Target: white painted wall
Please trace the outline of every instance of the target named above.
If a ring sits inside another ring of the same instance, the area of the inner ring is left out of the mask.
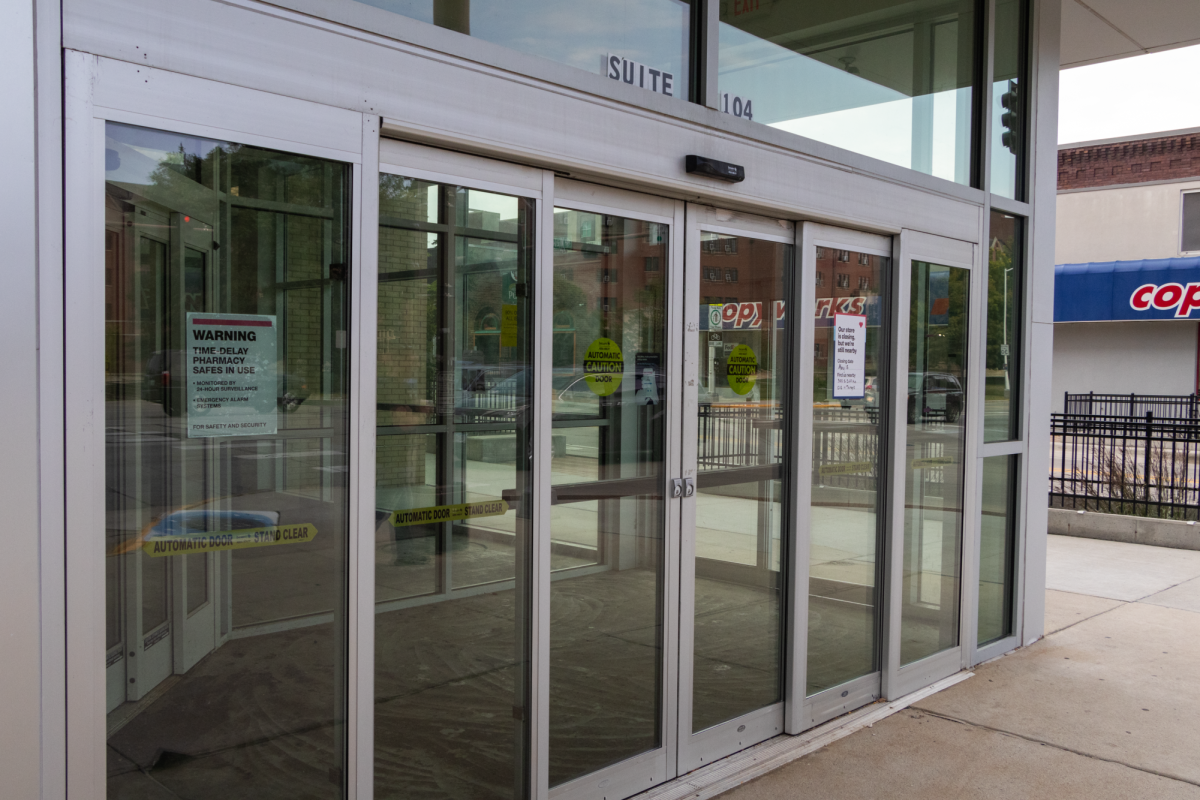
[[[1128,393],[1186,395],[1193,392],[1195,385],[1198,323],[1193,321],[1138,321],[1118,322],[1059,323],[1054,326],[1052,384],[1052,407],[1054,412],[1063,412],[1064,392]]]
[[[1200,190],[1200,180],[1059,193],[1057,197],[1056,264],[1170,258],[1180,256],[1180,229],[1181,195],[1184,191]]]

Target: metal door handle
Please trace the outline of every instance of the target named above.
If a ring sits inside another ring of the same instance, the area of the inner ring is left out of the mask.
[[[687,478],[684,482],[684,488],[683,497],[692,497],[695,493],[695,484],[693,478]]]
[[[683,496],[684,488],[684,483],[682,479],[672,479],[672,498],[680,498]]]

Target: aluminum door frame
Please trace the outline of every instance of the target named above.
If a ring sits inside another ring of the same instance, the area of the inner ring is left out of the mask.
[[[887,480],[892,462],[894,430],[886,421],[881,434],[879,505],[880,527],[877,534],[876,567],[876,609],[877,668],[872,672],[809,696],[807,692],[807,677],[811,510],[811,472],[798,466],[792,479],[799,530],[793,561],[794,578],[789,610],[790,618],[796,620],[791,644],[786,732],[794,735],[878,699],[881,695],[883,665],[887,663],[888,638],[883,625],[889,604],[887,574],[889,534],[893,525]],[[813,323],[816,312],[816,246],[891,258],[888,292],[895,295],[898,271],[894,237],[810,222],[803,222],[797,232],[798,264],[801,278],[797,295],[797,318],[804,321],[793,334],[800,354],[795,372],[797,417],[795,453],[806,453],[811,461],[814,431],[810,402],[813,382],[815,333]],[[885,320],[884,364],[895,358],[896,318],[889,307],[889,319]],[[887,392],[894,391],[888,374]]]
[[[966,393],[961,543],[959,557],[959,636],[957,645],[907,665],[900,665],[900,654],[904,540],[907,415],[907,392],[894,391],[891,401],[892,444],[890,486],[890,530],[888,536],[886,643],[882,690],[884,697],[891,701],[967,668],[976,625],[977,558],[975,529],[978,523],[978,500],[976,491],[980,432],[981,393],[969,383]],[[973,243],[904,228],[899,237],[899,256],[894,264],[895,284],[892,307],[895,331],[890,386],[907,386],[912,261],[966,269],[969,275],[968,303],[967,378],[973,377],[971,356],[978,352],[982,327],[979,313],[981,293],[986,291],[986,268],[979,263],[984,249]]]
[[[788,610],[791,575],[784,578],[781,621],[784,687],[780,701],[692,734],[692,718],[695,587],[695,547],[696,505],[694,497],[682,500],[680,551],[678,773],[685,773],[784,732],[784,712],[792,665],[788,644],[795,632]],[[700,257],[700,233],[707,232],[756,238],[796,246],[796,224],[792,222],[691,203],[687,204],[686,261],[683,306],[686,323],[683,352],[682,478],[698,481],[697,460],[699,357]],[[783,565],[793,572],[797,535],[795,503],[785,510],[780,541],[786,545]],[[789,468],[789,456],[785,449],[783,498],[790,503],[789,480],[795,469]],[[784,295],[793,295],[799,266],[793,257],[792,280],[785,282]],[[792,444],[789,429],[785,428],[785,448]],[[789,392],[789,402],[794,402],[795,391]]]
[[[338,161],[351,165],[351,275],[359,275],[364,253],[360,233],[363,218],[362,173],[374,171],[378,117],[73,51],[64,52],[65,329],[64,334],[65,389],[71,399],[64,418],[66,481],[66,630],[67,742],[66,787],[71,798],[103,800],[106,793],[106,728],[104,658],[105,605],[104,538],[96,529],[105,519],[104,308],[104,270],[103,265],[105,124],[110,121],[258,146]],[[358,655],[361,639],[357,539],[351,535],[347,568],[346,744],[348,763],[347,788],[351,798],[360,794],[361,778],[353,767],[356,743],[364,729]],[[362,387],[358,368],[365,350],[373,359],[373,340],[350,336],[351,389],[358,397],[351,405],[348,437],[355,448],[364,405],[374,409],[374,386]],[[373,519],[373,504],[363,509],[360,499],[364,487],[373,492],[373,474],[361,475],[362,448],[349,473],[349,517],[352,531],[361,526],[361,516]],[[361,281],[353,281],[348,300],[353,335],[361,321]]]
[[[544,678],[534,689],[539,699],[539,727],[545,737],[539,753],[544,760],[536,797],[557,800],[618,800],[644,791],[678,775],[676,760],[677,679],[679,664],[679,574],[680,502],[671,499],[671,480],[680,475],[682,409],[679,388],[667,390],[663,484],[665,519],[662,574],[663,610],[663,658],[660,723],[663,745],[549,789],[548,783],[550,594],[549,589],[550,535],[541,536],[538,555],[545,560],[546,579],[539,602],[540,636],[545,645],[536,651],[538,659],[545,661]],[[666,303],[666,376],[682,375],[683,368],[681,304],[684,300],[684,252],[685,202],[553,176],[552,202],[547,202],[541,239],[545,253],[543,269],[551,287],[553,276],[553,213],[555,207],[633,218],[669,226]],[[540,450],[545,466],[544,478],[537,486],[545,488],[538,503],[548,532],[550,516],[550,448],[551,414],[540,414],[538,424],[545,427],[544,449]],[[545,337],[544,351],[537,364],[549,390],[552,363],[549,337]],[[546,291],[538,308],[548,321],[552,316],[552,295]]]

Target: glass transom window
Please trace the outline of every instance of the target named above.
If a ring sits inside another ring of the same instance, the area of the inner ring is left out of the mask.
[[[719,29],[719,105],[723,111],[918,171],[964,184],[971,181],[973,96],[978,12],[976,0],[916,3],[882,0],[831,3],[820,0],[722,0]]]

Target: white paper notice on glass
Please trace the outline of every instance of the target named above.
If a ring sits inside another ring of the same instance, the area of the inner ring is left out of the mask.
[[[864,397],[865,369],[866,323],[867,319],[866,315],[835,314],[833,356],[834,360],[833,383],[833,399],[858,399]]]
[[[277,379],[276,316],[270,315],[221,314],[192,312],[187,314],[186,328],[187,346],[186,350],[188,438],[277,434]]]

